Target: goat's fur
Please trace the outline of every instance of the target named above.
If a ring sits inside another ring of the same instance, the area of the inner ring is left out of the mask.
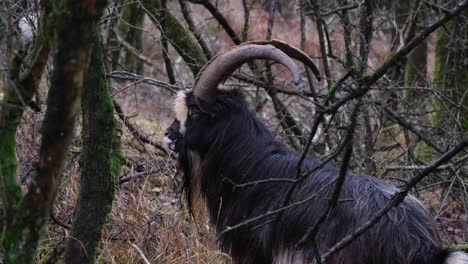
[[[191,92],[180,94],[176,100],[175,110],[177,118],[168,131],[175,126],[184,127],[178,133],[173,129],[165,134],[175,145],[174,149],[178,152],[179,168],[184,177],[187,197],[191,207],[200,202],[204,202],[211,223],[219,232],[244,221],[280,207],[285,199],[290,182],[269,182],[241,188],[234,185],[274,178],[295,178],[297,165],[300,154],[279,143],[250,109],[239,90],[223,91],[219,90],[214,103],[207,106],[201,105]],[[331,165],[325,165],[295,187],[289,202],[299,201],[315,195],[309,202],[285,211],[275,220],[276,215],[226,233],[219,238],[222,249],[230,254],[236,263],[315,263],[311,242],[298,248],[294,246],[328,206],[328,202],[339,170]],[[346,247],[328,259],[327,263],[386,264],[406,264],[467,263],[467,256],[463,253],[443,248],[436,230],[436,223],[417,199],[410,195],[398,207],[391,210],[374,226]],[[339,205],[330,212],[321,225],[317,240],[322,254],[348,234],[366,221],[389,201],[397,188],[378,179],[349,172],[341,192]],[[316,158],[308,156],[303,163],[302,172],[308,171],[321,162]]]
[[[301,174],[316,168],[314,173],[293,188],[289,203],[303,201],[300,205],[288,209],[279,214],[262,218],[234,230],[230,227],[280,208],[284,203],[291,187],[291,180],[295,178],[300,154],[291,150],[276,140],[264,125],[253,115],[239,90],[221,91],[216,88],[241,64],[256,59],[268,59],[282,64],[291,71],[295,84],[300,81],[300,71],[291,58],[299,60],[312,69],[318,78],[318,70],[306,54],[282,41],[265,41],[243,44],[215,57],[202,69],[194,84],[192,92],[181,93],[176,97],[174,111],[177,118],[166,131],[164,141],[168,147],[178,153],[178,167],[184,178],[184,185],[190,210],[196,218],[202,206],[207,211],[210,221],[220,235],[220,243],[223,250],[230,253],[235,263],[315,263],[311,241],[298,245],[299,241],[329,207],[329,199],[339,172],[337,168],[328,165],[318,168],[322,161],[310,156],[305,159],[301,168]],[[356,239],[349,245],[329,258],[326,263],[395,264],[460,264],[468,262],[466,254],[442,247],[436,229],[434,221],[419,202],[409,195],[398,207],[391,210],[369,230]],[[321,225],[316,239],[320,247],[316,249],[322,254],[348,234],[360,226],[388,202],[399,189],[378,179],[348,172],[340,196],[339,204],[329,211]],[[265,182],[242,187],[240,185],[258,181]]]

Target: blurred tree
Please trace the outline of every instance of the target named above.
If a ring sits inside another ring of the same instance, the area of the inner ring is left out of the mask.
[[[404,68],[405,72],[404,77],[404,87],[420,87],[424,85],[427,79],[426,77],[427,65],[427,40],[424,40],[412,51],[408,57]],[[421,1],[408,1],[410,5],[408,20],[406,23],[406,30],[403,42],[404,41],[406,43],[414,37],[419,32],[424,28],[425,11],[422,7]],[[419,90],[409,90],[407,94],[409,96],[416,96]]]
[[[119,33],[126,43],[130,45],[136,50],[141,52],[142,48],[142,37],[143,29],[142,31],[143,23],[145,18],[145,14],[140,4],[137,2],[130,0],[125,0],[123,4],[122,15],[118,29]],[[128,51],[127,51],[123,60],[126,70],[142,74],[143,68],[143,61],[138,59],[135,55]]]
[[[428,120],[428,105],[430,100],[425,90],[420,88],[427,85],[427,69],[428,41],[424,40],[414,49],[404,61],[401,70],[404,71],[401,77],[403,81],[403,86],[405,89],[403,95],[404,98],[402,107],[405,112],[413,111],[417,111],[422,114],[416,118]],[[426,12],[421,0],[413,0],[401,5],[408,7],[406,16],[407,16],[406,23],[401,36],[404,44],[409,42],[412,38],[424,28]],[[406,144],[409,146],[415,146],[419,140],[417,136],[405,130],[405,134]],[[416,150],[415,154],[419,156],[423,154]],[[414,123],[414,118],[410,120]]]
[[[445,28],[439,29],[436,33],[436,39],[435,62],[433,76],[433,83],[436,94],[433,101],[434,106],[433,123],[444,133],[444,137],[451,137],[465,134],[468,130],[468,46],[468,11],[465,11],[463,14],[447,24]]]
[[[424,10],[422,7],[422,2],[418,0],[413,0],[409,1],[400,1],[394,3],[394,7],[395,29],[392,33],[393,37],[392,44],[392,52],[396,52],[400,48],[407,43],[423,28],[424,18]],[[416,86],[426,80],[427,40],[424,40],[411,52],[409,56],[402,58],[390,71],[389,77],[395,86],[401,87]],[[390,91],[389,102],[394,110],[398,109],[400,101],[398,91]],[[409,93],[407,90],[405,97],[408,97]],[[414,92],[414,90],[410,90],[410,92]]]

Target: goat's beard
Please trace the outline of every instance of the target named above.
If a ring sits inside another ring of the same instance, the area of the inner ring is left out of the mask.
[[[197,151],[186,149],[179,153],[178,163],[178,173],[183,175],[183,188],[188,206],[189,212],[196,221],[200,221],[206,217],[206,205],[204,197],[201,191],[201,176],[202,160],[199,153]]]

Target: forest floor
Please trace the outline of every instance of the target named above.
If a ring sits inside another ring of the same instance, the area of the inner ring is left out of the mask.
[[[122,146],[127,162],[123,169],[115,196],[112,211],[104,228],[97,263],[145,263],[145,258],[151,263],[173,264],[182,263],[231,263],[229,256],[219,250],[214,231],[210,228],[206,219],[193,219],[189,214],[181,193],[181,178],[176,173],[176,161],[147,144],[143,144],[132,136],[128,129],[123,125]],[[143,83],[112,83],[113,97],[122,107],[129,120],[143,134],[156,142],[162,142],[164,129],[169,125],[173,118],[171,101],[172,95],[168,92]],[[57,248],[62,248],[68,236],[74,208],[79,192],[79,183],[80,127],[78,124],[73,145],[70,151],[63,182],[56,200],[48,228],[46,237],[42,240],[37,258],[38,263],[49,257],[50,253]],[[457,193],[445,191],[450,183],[442,183],[432,179],[421,183],[413,194],[419,198],[437,220],[438,225],[443,241],[448,245],[468,244],[468,232],[466,228],[468,220],[468,211],[457,199]],[[40,145],[39,129],[43,118],[44,109],[39,113],[27,110],[17,134],[18,142],[18,156],[21,166],[19,175],[21,183],[26,187],[30,178]],[[165,81],[160,48],[156,40],[160,34],[154,27],[146,29],[143,53],[156,62],[154,68],[146,70],[145,75],[157,77]],[[206,12],[195,6],[192,10],[201,17],[205,27],[212,31],[206,36],[214,51],[225,49],[233,44],[225,33],[215,34],[217,26],[215,21],[207,19]],[[296,46],[300,43],[298,31],[299,25],[298,19],[283,20],[279,17],[272,37],[284,39]],[[251,27],[249,31],[249,39],[264,39],[266,34],[267,11],[258,9],[252,9]],[[375,68],[387,58],[390,46],[386,35],[378,35],[371,49],[370,68]],[[243,14],[231,10],[241,10],[238,5],[222,11],[238,33],[242,31]],[[181,82],[193,79],[183,62],[175,60],[175,69]],[[396,171],[389,172],[383,167],[377,169],[377,175],[398,185],[407,179],[395,178]],[[387,160],[396,160],[396,154],[389,151],[374,155],[378,164],[395,165]],[[395,130],[393,138],[379,141],[379,145],[393,144],[403,138],[402,130]],[[309,53],[320,54],[317,38],[312,41],[308,41],[304,49]],[[332,45],[343,48],[343,38],[333,38],[332,34]],[[316,35],[315,28],[309,24],[309,38]],[[267,124],[270,128],[279,130],[277,124]],[[433,40],[430,40],[429,51],[433,52]],[[429,58],[428,70],[430,73],[432,62]],[[46,91],[42,91],[41,98],[45,98]],[[311,113],[307,111],[304,115],[311,117]],[[240,1],[225,1],[235,3],[239,5]],[[275,119],[269,116],[268,122]],[[337,54],[343,51],[337,50]],[[184,85],[192,83],[188,81]]]

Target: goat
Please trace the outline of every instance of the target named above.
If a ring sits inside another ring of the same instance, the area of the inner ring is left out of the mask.
[[[221,90],[216,87],[245,62],[257,59],[267,59],[280,63],[292,72],[294,84],[300,81],[300,70],[291,58],[304,62],[318,77],[318,70],[305,53],[280,41],[265,42],[259,41],[238,46],[213,58],[201,71],[195,81],[192,91],[178,93],[174,103],[175,121],[166,129],[164,141],[167,147],[178,154],[178,171],[183,174],[185,193],[191,212],[202,204],[209,217],[210,222],[219,233],[239,223],[279,208],[286,198],[290,183],[280,179],[294,179],[301,154],[291,150],[285,145],[277,141],[270,131],[249,109],[248,104],[239,90]],[[300,239],[328,207],[328,199],[340,170],[330,165],[325,165],[314,172],[300,184],[296,185],[290,197],[290,203],[308,199],[310,201],[250,224],[244,225],[219,237],[221,249],[230,254],[235,263],[315,263],[315,257],[311,242],[296,246]],[[346,247],[328,258],[326,263],[359,264],[434,264],[438,263],[455,264],[468,263],[468,255],[442,246],[434,220],[415,197],[408,195],[400,205],[387,213],[377,224]],[[372,216],[376,211],[384,206],[399,189],[379,179],[348,172],[340,196],[343,200],[331,211],[321,225],[317,238],[321,254]],[[300,167],[303,173],[319,165],[322,161],[312,156],[307,156]],[[238,184],[265,181],[240,188]]]

